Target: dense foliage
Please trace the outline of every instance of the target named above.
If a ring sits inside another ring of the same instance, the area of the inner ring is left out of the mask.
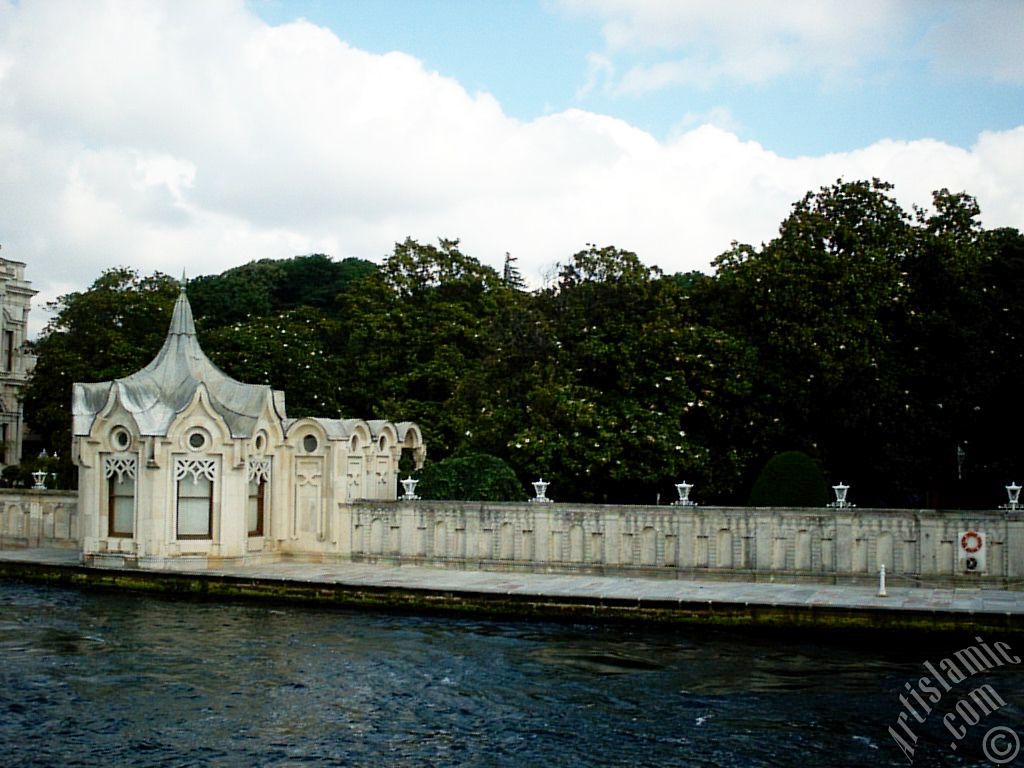
[[[829,483],[850,482],[850,500],[862,505],[993,506],[1024,463],[1013,428],[1015,397],[1021,388],[1024,311],[1024,237],[1014,229],[983,230],[977,204],[969,195],[938,191],[929,209],[902,210],[885,182],[838,182],[798,200],[774,239],[758,247],[737,243],[715,261],[715,274],[663,274],[626,250],[589,245],[564,263],[550,286],[528,291],[510,254],[500,273],[461,251],[458,241],[400,242],[382,264],[318,255],[255,263],[192,281],[188,288],[204,349],[227,373],[246,381],[268,383],[287,392],[289,414],[417,420],[429,445],[431,462],[468,454],[487,454],[511,466],[522,488],[543,475],[555,500],[651,502],[675,498],[673,483],[687,479],[698,502],[743,503],[764,463],[779,452],[802,450],[823,467]],[[40,361],[26,395],[27,418],[50,449],[68,457],[71,382],[115,378],[144,366],[160,346],[178,285],[167,277],[117,269],[104,273],[89,290],[60,298],[55,318],[35,346]]]
[[[812,458],[801,451],[786,451],[771,458],[761,471],[754,483],[748,503],[751,506],[784,507],[823,507],[829,503],[828,487],[822,470]]]
[[[523,487],[512,468],[499,458],[485,454],[470,453],[453,456],[426,464],[420,475],[420,480],[415,493],[426,499],[466,499],[497,502],[526,500],[527,496]]]

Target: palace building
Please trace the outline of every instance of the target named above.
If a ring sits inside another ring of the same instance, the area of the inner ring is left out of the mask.
[[[266,560],[291,555],[347,555],[352,548],[345,510],[352,501],[396,499],[402,451],[409,451],[418,469],[426,455],[420,429],[412,422],[365,421],[361,419],[286,418],[284,392],[234,380],[214,365],[200,348],[191,310],[183,285],[163,347],[146,367],[119,380],[96,383],[75,383],[73,389],[73,455],[79,470],[79,511],[84,562],[163,568],[203,566],[220,561]]]
[[[35,362],[34,357],[26,352],[27,326],[32,297],[37,293],[25,278],[25,263],[0,258],[0,341],[0,470],[7,466],[19,464],[22,459],[23,446],[26,435],[21,396]]]

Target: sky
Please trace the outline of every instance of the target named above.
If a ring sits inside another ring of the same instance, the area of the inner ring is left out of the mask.
[[[43,305],[63,294],[85,289],[108,267],[191,276],[216,273],[255,259],[318,253],[380,261],[408,236],[423,242],[460,238],[464,252],[498,269],[509,252],[531,285],[540,286],[587,243],[625,248],[665,271],[712,270],[712,260],[736,241],[758,245],[773,238],[795,200],[834,181],[877,177],[893,183],[901,205],[927,207],[936,188],[976,195],[985,227],[1024,227],[1024,6],[1020,0],[525,0],[514,2],[468,0],[0,0],[0,256],[24,262],[37,295],[30,324],[34,336],[50,317]]]

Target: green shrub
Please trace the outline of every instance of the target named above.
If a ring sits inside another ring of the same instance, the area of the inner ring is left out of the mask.
[[[753,486],[748,502],[749,506],[795,507],[824,507],[828,504],[829,496],[828,488],[822,469],[811,457],[801,451],[788,451],[777,455],[770,459],[762,470]]]
[[[524,489],[510,466],[500,458],[487,454],[467,453],[450,457],[435,463],[427,463],[419,475],[420,482],[416,490],[417,494],[426,499],[468,500],[483,501],[519,501],[527,498]]]
[[[31,488],[34,483],[34,479],[31,474],[33,468],[27,465],[19,464],[4,467],[0,476],[0,486],[12,488]]]

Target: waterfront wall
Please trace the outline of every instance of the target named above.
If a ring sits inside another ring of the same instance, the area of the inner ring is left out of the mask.
[[[823,581],[877,583],[880,566],[884,565],[891,584],[954,584],[1024,589],[1024,513],[999,511],[861,510],[536,504],[492,504],[421,501],[386,505],[366,503],[351,506],[351,555],[353,560],[424,564],[465,568],[630,574],[676,578],[710,577],[743,580]]]
[[[78,496],[76,491],[18,490],[0,489],[0,549],[36,547],[61,548],[79,548]]]
[[[594,573],[663,577],[858,583],[877,583],[879,567],[884,564],[891,584],[981,586],[1024,589],[1024,512],[851,509],[809,509],[493,503],[438,501],[393,502],[369,501],[335,506],[331,513],[309,517],[312,530],[274,537],[271,551],[251,552],[242,560],[263,561],[297,558],[422,565],[467,569]],[[0,548],[49,547],[80,548],[81,535],[76,492],[0,490]],[[140,558],[137,565],[156,568],[203,568],[224,558]],[[125,564],[129,556],[119,551],[116,564]]]

